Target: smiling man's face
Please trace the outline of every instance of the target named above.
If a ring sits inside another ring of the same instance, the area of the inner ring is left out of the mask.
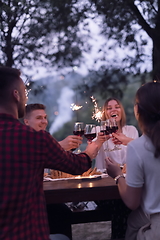
[[[48,123],[47,119],[47,115],[45,111],[46,110],[40,109],[36,110],[34,110],[30,113],[28,117],[24,119],[24,123],[29,126],[36,130],[36,131],[45,130],[46,130],[47,125]]]

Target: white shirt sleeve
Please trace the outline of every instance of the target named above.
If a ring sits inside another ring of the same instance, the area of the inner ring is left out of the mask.
[[[138,188],[143,186],[144,182],[143,169],[143,165],[140,157],[137,151],[136,147],[129,143],[127,147],[126,161],[127,165],[126,176],[126,182],[128,186]]]

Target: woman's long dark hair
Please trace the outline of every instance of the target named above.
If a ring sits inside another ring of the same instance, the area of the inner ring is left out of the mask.
[[[156,158],[160,156],[160,82],[151,82],[147,83],[138,89],[137,93],[136,94],[136,101],[137,107],[138,119],[139,125],[142,131],[150,138],[152,142],[155,147],[155,153],[154,155]]]

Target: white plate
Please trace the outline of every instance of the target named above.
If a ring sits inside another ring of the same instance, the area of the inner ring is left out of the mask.
[[[94,175],[86,176],[82,177],[84,176],[79,176],[67,178],[59,178],[53,179],[49,177],[45,177],[44,176],[43,181],[53,181],[68,180],[89,180],[87,181],[92,180],[96,180],[106,177],[108,177],[108,174],[103,174],[103,173],[100,175]]]

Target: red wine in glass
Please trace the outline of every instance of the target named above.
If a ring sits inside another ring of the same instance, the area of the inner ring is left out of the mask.
[[[117,129],[118,131],[118,126],[110,126],[112,127],[108,127],[109,129],[109,131],[112,135],[112,133],[116,133]]]
[[[93,124],[86,124],[84,132],[84,136],[88,139],[89,142],[93,142],[92,141],[96,136],[96,126]]]
[[[112,127],[108,126],[106,126],[106,130],[107,134],[112,134]]]
[[[84,130],[79,130],[81,131],[73,131],[73,134],[79,136],[83,136],[84,134]],[[73,148],[72,150],[71,148],[71,151],[75,151],[76,149],[77,148]]]
[[[90,133],[86,134],[86,132],[84,135],[88,140],[89,141],[91,142],[96,136],[96,133]]]
[[[108,135],[109,133],[107,129],[107,121],[101,121],[100,126],[100,133],[101,131],[104,135]]]
[[[118,130],[118,126],[112,126],[112,132],[116,133]]]
[[[115,119],[110,119],[110,133],[113,134],[111,133],[116,133],[118,129],[118,127],[117,123]],[[118,145],[120,144],[114,144],[114,148],[109,151],[112,151],[117,150],[121,150],[120,146]]]
[[[108,120],[104,120],[106,121],[101,121],[100,126],[100,132],[102,132],[105,137],[105,141],[103,145],[104,151],[108,151],[108,146],[107,135],[109,135],[110,134],[107,127],[109,126],[109,124]]]
[[[74,129],[73,134],[79,136],[83,136],[84,134],[84,130],[75,130]]]
[[[79,136],[83,136],[84,134],[84,126],[83,122],[76,122],[74,125],[74,127],[73,134]],[[80,153],[81,151],[78,145],[77,151],[74,153]]]
[[[103,133],[103,135],[107,135],[107,130],[101,130],[99,131]]]

